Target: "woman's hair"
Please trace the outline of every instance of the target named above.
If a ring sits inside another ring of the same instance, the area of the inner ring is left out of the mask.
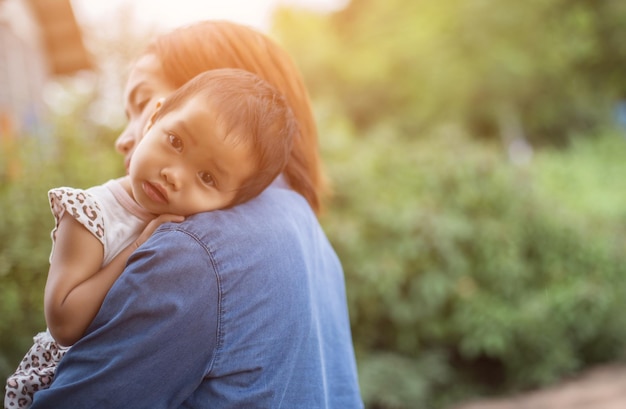
[[[164,100],[163,104],[153,117],[154,122],[169,113],[181,107],[193,97],[200,97],[202,101],[193,100],[197,103],[207,104],[213,113],[217,128],[226,140],[236,144],[241,143],[250,146],[255,163],[255,170],[239,187],[229,206],[233,206],[248,201],[262,192],[284,169],[289,159],[293,144],[299,137],[299,127],[288,102],[274,87],[253,73],[239,69],[216,69],[201,73],[185,84]]]
[[[221,68],[237,68],[252,72],[271,84],[283,94],[289,103],[299,124],[301,136],[296,139],[287,164],[283,173],[291,188],[303,195],[315,212],[320,213],[322,198],[326,192],[326,182],[323,172],[318,149],[317,129],[308,93],[300,73],[291,57],[282,47],[265,35],[249,27],[226,21],[203,21],[176,29],[155,39],[147,48],[146,54],[152,53],[160,59],[166,79],[175,87],[179,87],[203,71]]]

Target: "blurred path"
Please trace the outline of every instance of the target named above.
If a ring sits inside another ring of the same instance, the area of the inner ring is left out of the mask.
[[[626,409],[626,365],[610,365],[593,369],[579,376],[543,390],[536,391],[511,397],[476,401],[458,406],[450,409]]]

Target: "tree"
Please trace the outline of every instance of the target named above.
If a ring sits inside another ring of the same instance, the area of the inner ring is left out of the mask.
[[[277,12],[274,31],[300,62],[314,99],[333,105],[334,111],[344,113],[361,133],[384,122],[411,139],[429,134],[428,130],[451,123],[461,126],[477,138],[509,140],[512,130],[535,144],[561,144],[577,133],[608,122],[612,105],[626,92],[626,84],[620,69],[626,65],[626,53],[618,46],[626,20],[626,4],[617,1],[551,0],[532,0],[521,2],[510,0],[446,0],[439,2],[420,0],[353,0],[345,9],[327,16],[286,9]]]

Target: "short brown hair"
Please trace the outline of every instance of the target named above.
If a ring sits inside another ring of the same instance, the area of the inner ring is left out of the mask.
[[[153,118],[155,122],[164,115],[178,108],[191,97],[200,96],[207,99],[216,109],[216,119],[224,128],[227,138],[234,137],[241,138],[241,142],[250,144],[255,161],[255,172],[243,182],[229,206],[240,204],[260,194],[285,168],[290,156],[294,141],[300,137],[299,127],[294,115],[286,99],[270,84],[256,75],[245,70],[225,68],[207,71],[198,75],[178,89],[166,99],[160,109]]]

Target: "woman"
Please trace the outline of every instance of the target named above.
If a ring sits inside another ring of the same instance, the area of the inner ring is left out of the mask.
[[[247,69],[263,77],[287,97],[302,129],[283,175],[255,199],[234,208],[194,215],[181,222],[163,224],[129,259],[127,267],[107,295],[100,310],[83,337],[70,350],[59,365],[54,383],[49,389],[36,393],[32,408],[98,407],[117,408],[362,408],[350,331],[342,267],[316,219],[322,188],[315,127],[307,94],[296,68],[282,49],[263,35],[243,26],[224,22],[204,22],[177,30],[156,40],[131,71],[125,94],[129,126],[115,144],[130,163],[132,151],[158,98],[166,96],[200,71],[226,67]]]

